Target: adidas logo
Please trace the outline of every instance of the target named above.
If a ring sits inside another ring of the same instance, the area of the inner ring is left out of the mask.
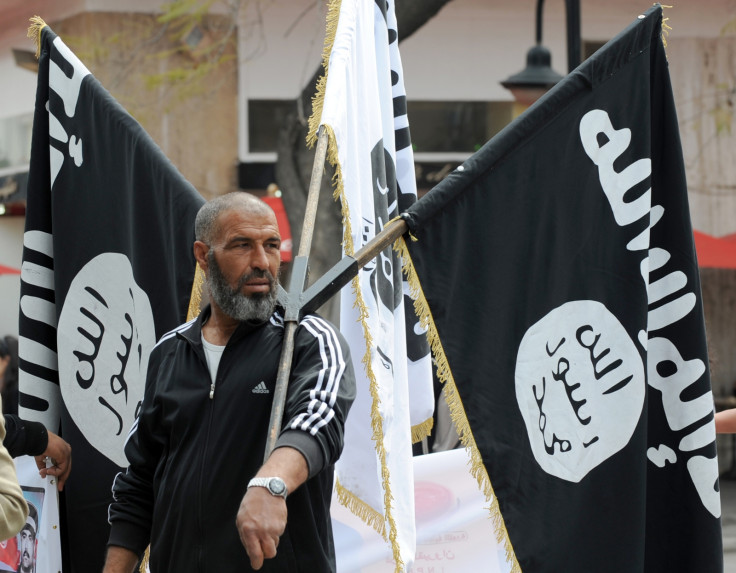
[[[257,386],[252,389],[252,393],[268,394],[269,390],[266,385],[265,382],[261,381]]]

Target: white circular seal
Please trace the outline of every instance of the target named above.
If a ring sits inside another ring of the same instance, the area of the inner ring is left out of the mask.
[[[530,328],[523,337],[518,350],[515,375],[516,397],[528,434],[533,454],[543,470],[552,475],[573,482],[579,482],[587,473],[624,447],[629,442],[641,415],[645,394],[645,375],[641,357],[633,341],[616,317],[600,302],[588,300],[568,302],[553,310]]]
[[[58,359],[61,391],[65,405],[74,421],[90,444],[112,461],[122,467],[128,465],[123,449],[129,430],[137,415],[142,400],[149,355],[155,343],[155,329],[151,306],[147,294],[136,284],[130,262],[125,255],[117,253],[104,253],[89,261],[76,276],[70,285],[58,324]]]

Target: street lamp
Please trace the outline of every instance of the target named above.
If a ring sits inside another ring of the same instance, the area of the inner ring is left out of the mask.
[[[537,0],[536,15],[536,45],[527,52],[527,65],[525,69],[501,82],[502,86],[511,91],[517,105],[521,106],[522,110],[531,105],[559,81],[564,77],[551,68],[551,52],[542,45],[542,18],[543,0]],[[567,32],[568,72],[573,70],[580,62],[580,0],[566,0]]]
[[[539,43],[527,52],[527,65],[525,69],[501,82],[502,87],[510,90],[516,102],[525,109],[536,101],[547,91],[564,77],[551,68],[551,52]]]

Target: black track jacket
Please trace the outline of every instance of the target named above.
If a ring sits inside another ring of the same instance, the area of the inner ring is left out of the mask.
[[[265,324],[241,323],[228,341],[218,369],[213,393],[201,339],[201,325],[211,312],[207,307],[198,318],[163,336],[150,355],[144,400],[125,447],[129,468],[115,478],[109,515],[112,528],[109,544],[125,547],[141,555],[151,541],[150,567],[152,572],[243,572],[252,570],[235,525],[236,515],[247,485],[262,463],[284,330],[282,311],[277,310]],[[338,330],[317,315],[307,315],[296,330],[293,364],[284,414],[284,425],[276,447],[288,445],[301,451],[309,463],[310,479],[287,498],[288,522],[274,559],[266,559],[261,572],[334,573],[335,560],[329,509],[333,480],[333,466],[342,451],[344,422],[355,394],[355,380],[347,345]]]

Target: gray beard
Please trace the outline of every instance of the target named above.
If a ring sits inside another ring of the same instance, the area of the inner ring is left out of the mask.
[[[255,270],[249,274],[241,277],[234,289],[229,286],[214,256],[214,251],[210,250],[207,255],[209,271],[207,278],[207,283],[212,300],[226,315],[239,321],[245,321],[261,323],[266,321],[272,315],[276,305],[278,280],[267,270]],[[269,292],[264,294],[258,293],[248,296],[242,293],[242,288],[250,279],[267,277],[271,285]]]

